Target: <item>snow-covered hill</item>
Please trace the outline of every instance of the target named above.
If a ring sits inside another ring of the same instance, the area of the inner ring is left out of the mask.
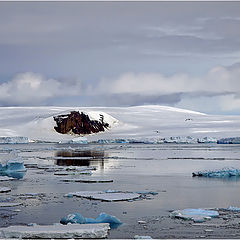
[[[123,107],[84,107],[80,108],[60,107],[4,107],[0,108],[0,136],[26,136],[33,140],[55,141],[57,142],[71,139],[77,136],[59,134],[54,130],[55,122],[52,116],[69,113],[72,110],[81,111],[89,115],[89,118],[99,120],[99,114],[104,114],[104,121],[109,123],[110,129],[104,132],[90,135],[86,137],[90,141],[101,139],[116,139],[120,138],[129,139],[154,139],[173,136],[183,136],[204,137],[206,136],[219,138],[240,136],[240,116],[227,116],[207,115],[202,113],[176,108],[163,106],[147,105],[149,106]]]

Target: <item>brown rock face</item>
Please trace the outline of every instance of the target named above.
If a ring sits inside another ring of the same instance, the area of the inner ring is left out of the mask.
[[[109,123],[104,123],[103,119],[103,115],[100,115],[100,120],[90,120],[88,116],[82,112],[80,113],[77,111],[72,111],[70,114],[55,116],[54,119],[57,125],[57,126],[53,128],[59,133],[64,134],[71,132],[75,134],[87,134],[96,133],[101,131],[105,131],[105,129],[109,127]]]

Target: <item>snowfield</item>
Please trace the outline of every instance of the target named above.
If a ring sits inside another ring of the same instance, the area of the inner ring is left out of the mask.
[[[95,120],[99,120],[100,114],[104,114],[104,121],[110,124],[110,128],[106,131],[86,136],[88,141],[96,141],[102,139],[121,139],[152,140],[180,136],[184,137],[189,136],[196,138],[212,137],[218,139],[226,137],[235,137],[240,136],[240,116],[212,115],[176,108],[163,106],[150,105],[145,106],[127,107],[51,107],[0,107],[0,137],[9,137],[22,136],[27,137],[31,140],[47,141],[56,142],[70,140],[78,136],[58,134],[54,129],[55,123],[53,116],[69,113],[72,111],[81,111],[89,115],[90,119]]]

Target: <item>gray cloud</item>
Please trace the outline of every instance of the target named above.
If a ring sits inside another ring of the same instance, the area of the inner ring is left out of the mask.
[[[228,108],[224,102],[229,102],[228,109],[237,109],[238,98],[240,90],[238,79],[240,66],[232,64],[240,60],[240,21],[239,2],[0,2],[0,95],[0,105],[42,105],[46,104],[77,105],[107,105],[168,104],[181,104],[181,107],[188,106],[192,99],[202,98],[207,99],[218,99],[220,103],[219,110]],[[40,81],[37,89],[33,88],[35,81]],[[201,103],[195,102],[196,108],[200,108]],[[215,102],[210,106],[214,108]]]

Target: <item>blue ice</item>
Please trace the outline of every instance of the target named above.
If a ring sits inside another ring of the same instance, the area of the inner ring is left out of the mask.
[[[105,213],[100,213],[98,217],[95,219],[91,218],[87,218],[83,217],[80,213],[72,213],[74,214],[70,214],[65,217],[63,217],[60,221],[61,224],[75,223],[82,224],[102,223],[109,223],[111,228],[116,228],[123,223],[120,220],[114,216],[109,215]]]

